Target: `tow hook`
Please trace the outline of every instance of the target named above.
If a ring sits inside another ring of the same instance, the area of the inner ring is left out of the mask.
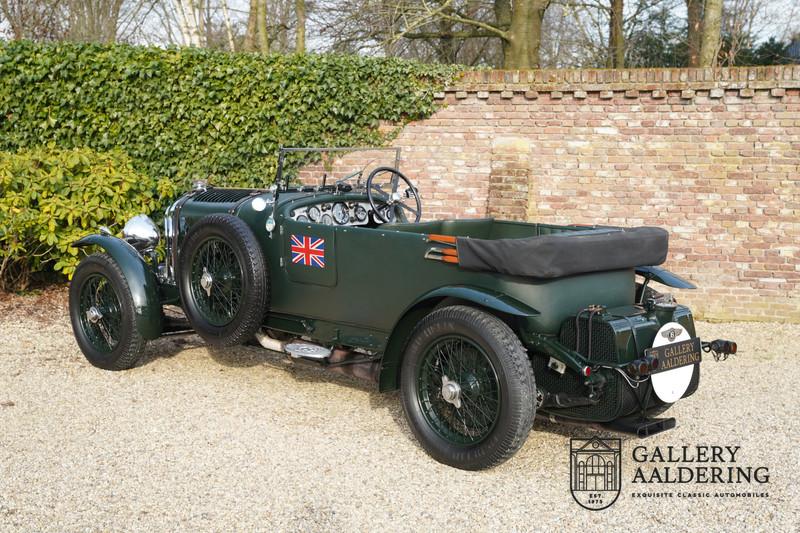
[[[701,346],[704,352],[711,353],[716,361],[725,361],[729,356],[737,353],[737,343],[729,340],[718,339],[708,342],[702,342]]]

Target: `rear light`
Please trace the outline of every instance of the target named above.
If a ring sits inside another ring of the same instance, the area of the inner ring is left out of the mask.
[[[587,366],[585,366],[582,371],[582,372],[585,377],[589,377],[590,376],[592,372],[591,367]]]
[[[630,375],[634,377],[642,377],[647,375],[659,368],[659,362],[657,358],[648,356],[633,361],[628,364],[627,370]]]

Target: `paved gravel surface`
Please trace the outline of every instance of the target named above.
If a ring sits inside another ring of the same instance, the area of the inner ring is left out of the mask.
[[[679,420],[677,429],[642,441],[623,438],[623,492],[612,508],[594,513],[578,507],[569,494],[569,437],[609,434],[586,428],[538,422],[524,447],[512,460],[490,471],[466,473],[434,463],[415,442],[405,422],[397,394],[380,394],[355,381],[292,364],[276,354],[248,347],[213,354],[197,337],[151,342],[144,362],[132,371],[114,373],[95,369],[85,361],[72,338],[62,290],[39,297],[6,297],[0,303],[0,530],[57,531],[160,530],[341,530],[549,530],[574,526],[581,532],[619,527],[631,530],[796,531],[800,514],[797,374],[799,325],[698,323],[701,337],[731,337],[739,342],[741,355],[725,363],[704,362],[700,391],[669,411]],[[710,445],[741,446],[736,465],[769,467],[770,483],[731,485],[633,485],[635,445],[652,447]],[[768,493],[768,498],[723,498],[713,494],[733,491]],[[673,497],[636,498],[632,492],[673,493]],[[707,492],[713,497],[687,498],[677,494]]]

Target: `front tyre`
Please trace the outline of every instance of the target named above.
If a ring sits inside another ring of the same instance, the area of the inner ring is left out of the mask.
[[[535,412],[535,388],[534,377],[527,352],[513,331],[498,318],[478,309],[464,306],[451,306],[434,311],[423,319],[412,333],[404,357],[401,372],[401,391],[404,410],[411,429],[425,450],[437,461],[466,470],[477,470],[492,467],[510,458],[525,442],[533,423]]]
[[[136,324],[135,306],[127,280],[115,260],[105,253],[91,254],[83,259],[76,269],[70,286],[69,297],[70,316],[73,330],[77,343],[88,361],[94,366],[108,370],[124,370],[134,367],[144,349],[146,342],[138,332]]]

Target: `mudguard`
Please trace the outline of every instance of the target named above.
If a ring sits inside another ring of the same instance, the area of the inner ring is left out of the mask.
[[[689,281],[661,267],[655,266],[641,266],[635,268],[635,273],[667,286],[680,289],[696,289],[695,285]]]
[[[525,318],[540,315],[539,311],[507,295],[501,293],[473,287],[463,286],[448,286],[438,288],[417,299],[403,314],[391,332],[382,360],[379,384],[379,391],[395,390],[399,385],[399,370],[405,344],[411,332],[418,322],[434,309],[438,303],[446,299],[453,299],[461,302],[470,303],[500,313]]]
[[[155,276],[138,252],[127,243],[119,238],[107,235],[94,234],[80,239],[71,245],[78,248],[93,245],[99,246],[115,260],[124,274],[129,286],[136,311],[136,317],[137,329],[142,337],[149,340],[159,337],[162,331],[162,312],[157,280]]]

